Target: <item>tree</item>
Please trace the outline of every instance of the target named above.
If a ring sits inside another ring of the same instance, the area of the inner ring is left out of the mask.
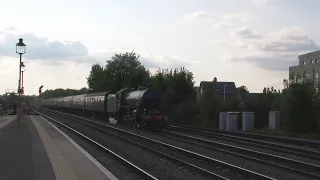
[[[239,87],[238,86],[237,91],[238,93],[243,94],[249,93],[249,92],[246,86],[243,85]]]
[[[285,87],[286,87],[283,92],[284,98],[283,106],[282,110],[284,118],[284,128],[290,132],[297,133],[301,133],[314,132],[319,130],[317,121],[319,117],[318,111],[320,110],[319,105],[319,94],[314,87],[313,83],[303,75],[302,77],[298,74],[296,77],[293,73],[290,77],[290,81],[286,82]]]
[[[210,85],[203,85],[203,93],[200,98],[200,114],[202,121],[203,122],[201,122],[203,126],[211,126],[215,128],[219,127],[218,126],[218,114],[222,103],[220,102],[219,98],[216,97],[215,92],[216,92],[214,87]]]
[[[127,52],[123,54],[122,53],[116,54],[112,56],[111,60],[107,61],[107,65],[105,66],[106,76],[105,74],[106,79],[103,81],[108,84],[107,90],[108,89],[109,90],[116,91],[126,87],[129,88],[134,88],[138,86],[145,85],[149,84],[150,75],[149,71],[145,69],[145,68],[139,61],[139,55],[138,55],[133,51],[129,53]]]
[[[75,95],[86,94],[88,93],[88,89],[86,88],[81,88],[80,90],[72,89],[65,89],[59,88],[58,89],[50,90],[52,89],[48,90],[45,90],[47,91],[43,92],[41,96],[45,99],[56,97],[60,97],[71,96]]]
[[[94,92],[105,91],[106,84],[105,79],[106,81],[106,74],[104,68],[98,64],[94,64],[91,68],[91,70],[89,76],[88,78],[87,76],[87,83],[89,87],[89,89],[93,91]]]
[[[183,68],[180,69],[180,72],[177,68],[174,70],[160,70],[153,76],[151,78],[152,85],[155,89],[164,94],[164,100],[163,104],[165,110],[170,110],[172,106],[183,101],[189,100],[194,94],[195,97],[195,93],[193,89],[194,84],[193,79],[193,74],[189,71]]]

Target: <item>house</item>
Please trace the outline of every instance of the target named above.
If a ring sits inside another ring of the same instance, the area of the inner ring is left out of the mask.
[[[197,90],[197,100],[200,100],[201,95],[203,94],[204,88],[206,86],[211,85],[215,88],[217,97],[218,96],[221,97],[222,100],[226,100],[236,99],[238,98],[237,93],[237,89],[234,82],[230,82],[218,81],[217,80],[216,76],[213,81],[201,81],[200,84],[199,88]]]

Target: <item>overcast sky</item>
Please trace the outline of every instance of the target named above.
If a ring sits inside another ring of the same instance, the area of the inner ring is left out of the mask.
[[[297,58],[298,54],[320,49],[320,28],[318,24],[320,1],[316,0],[171,0],[59,0],[52,1],[43,0],[0,0],[1,5],[0,44],[0,94],[4,93],[5,89],[17,89],[18,79],[18,67],[19,59],[15,51],[15,44],[21,36],[27,45],[27,53],[23,56],[27,69],[25,73],[25,93],[30,94],[38,94],[37,90],[40,85],[44,85],[44,89],[67,88],[79,88],[87,86],[86,79],[93,63],[98,62],[104,65],[113,53],[135,50],[141,56],[141,60],[147,68],[172,68],[184,66],[192,71],[197,85],[204,80],[210,81],[215,77],[220,81],[234,81],[237,86],[246,85],[251,92],[261,92],[264,86],[273,86],[281,89],[283,79],[288,77],[288,66],[299,64]]]

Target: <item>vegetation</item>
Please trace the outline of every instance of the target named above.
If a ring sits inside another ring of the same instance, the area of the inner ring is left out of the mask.
[[[13,102],[18,102],[19,99],[17,95],[13,94],[9,94],[5,95],[0,95],[0,104],[2,104],[4,109],[8,108],[10,106],[8,105],[12,105]],[[36,97],[35,95],[31,96],[26,95],[22,96],[22,98],[23,101],[28,103],[33,101]]]
[[[83,88],[79,90],[64,89],[47,90],[42,94],[43,98],[58,97],[81,94],[90,92],[115,91],[125,87],[130,88],[135,88],[139,86],[151,86],[155,89],[163,94],[162,110],[169,115],[170,123],[202,126],[215,128],[218,127],[218,116],[220,111],[236,111],[240,112],[247,111],[255,112],[256,119],[255,124],[256,128],[260,128],[262,133],[270,133],[268,129],[268,115],[270,110],[278,110],[281,114],[281,133],[274,134],[302,134],[315,133],[319,131],[320,94],[314,87],[312,82],[299,74],[292,74],[288,80],[284,80],[284,88],[281,90],[277,90],[272,87],[268,87],[264,88],[262,93],[256,94],[251,94],[244,85],[237,88],[237,98],[223,102],[217,95],[213,86],[204,87],[204,91],[198,100],[196,91],[194,87],[193,73],[183,68],[171,70],[158,70],[155,74],[151,74],[139,61],[139,55],[133,52],[115,54],[111,59],[107,61],[105,67],[98,64],[93,65],[87,79],[89,89]]]

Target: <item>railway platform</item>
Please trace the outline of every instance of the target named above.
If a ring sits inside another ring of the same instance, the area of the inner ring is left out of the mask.
[[[16,116],[10,116],[0,119],[0,179],[7,180],[87,180],[91,179],[98,180],[117,180],[114,176],[98,162],[70,138],[55,126],[45,119],[37,115],[25,115],[18,123]]]

